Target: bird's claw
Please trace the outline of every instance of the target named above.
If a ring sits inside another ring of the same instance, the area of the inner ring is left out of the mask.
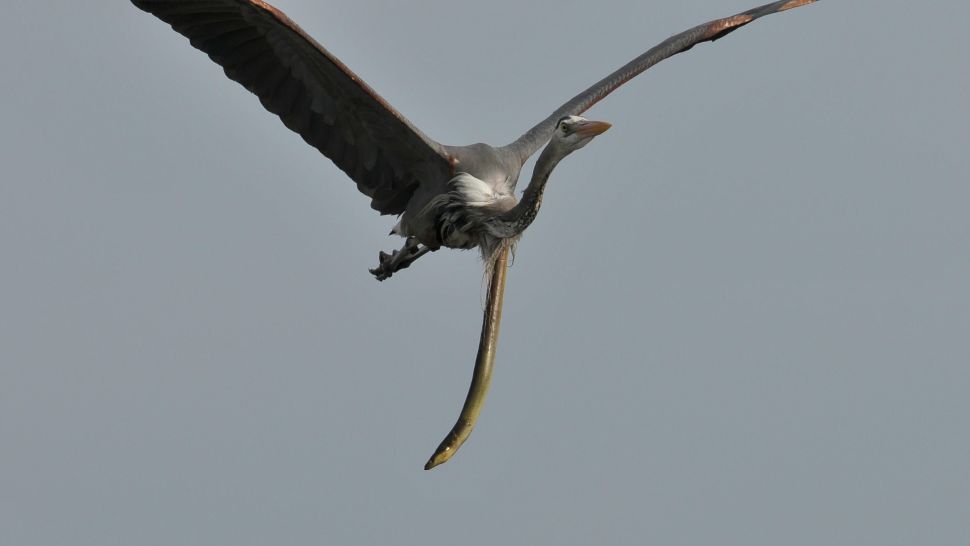
[[[392,276],[395,272],[408,267],[417,259],[428,251],[429,249],[420,245],[416,240],[409,239],[401,249],[393,251],[389,254],[383,251],[379,251],[379,263],[378,267],[368,270],[378,281],[382,281]]]
[[[369,269],[369,272],[374,275],[379,282],[391,277],[396,269],[392,266],[393,259],[398,253],[398,251],[393,251],[393,253],[389,254],[383,251],[379,251],[379,264],[377,268]]]
[[[389,264],[388,258],[391,257],[382,251],[379,256],[379,260],[380,262],[378,267],[373,269],[369,269],[369,271],[379,282],[391,277],[393,272],[397,270],[386,266]]]

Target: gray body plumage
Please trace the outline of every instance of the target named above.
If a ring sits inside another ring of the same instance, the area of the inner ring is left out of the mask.
[[[465,221],[473,223],[482,215],[491,212],[504,213],[515,204],[514,194],[522,164],[516,156],[508,150],[480,143],[474,145],[458,147],[451,146],[445,147],[454,163],[453,177],[430,184],[422,184],[417,188],[401,218],[402,229],[400,235],[413,237],[433,250],[442,246],[453,248],[473,248],[476,244],[468,246],[462,237],[454,237],[454,230],[468,233],[469,225],[463,228],[454,223]],[[473,196],[470,192],[468,176],[485,185],[478,193],[488,192],[493,197],[466,211],[462,210]]]

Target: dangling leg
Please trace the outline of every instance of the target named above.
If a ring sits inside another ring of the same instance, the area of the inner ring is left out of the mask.
[[[431,249],[429,247],[421,245],[414,237],[408,237],[402,249],[393,251],[390,255],[382,251],[379,254],[379,267],[369,270],[377,279],[378,281],[382,281],[392,276],[392,274],[400,270],[408,267],[412,263]]]

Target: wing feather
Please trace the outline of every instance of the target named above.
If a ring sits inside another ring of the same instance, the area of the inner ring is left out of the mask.
[[[400,214],[422,179],[430,176],[446,178],[452,169],[444,147],[421,132],[340,61],[317,43],[279,10],[260,0],[132,0],[134,5],[166,22],[223,68],[227,76],[257,95],[265,108],[280,117],[284,124],[325,155],[357,183],[359,191],[372,198],[371,206],[384,214]]]
[[[818,0],[781,0],[757,7],[736,15],[715,20],[702,24],[670,37],[631,61],[570,100],[506,148],[516,152],[523,161],[548,141],[557,121],[564,116],[581,114],[626,82],[663,60],[676,54],[689,50],[695,45],[707,41],[714,41],[760,17],[812,3]]]

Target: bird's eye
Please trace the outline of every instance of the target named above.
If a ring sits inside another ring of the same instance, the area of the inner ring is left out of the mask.
[[[561,125],[561,129],[564,134],[568,134],[570,131],[569,127],[567,125],[563,124]]]

